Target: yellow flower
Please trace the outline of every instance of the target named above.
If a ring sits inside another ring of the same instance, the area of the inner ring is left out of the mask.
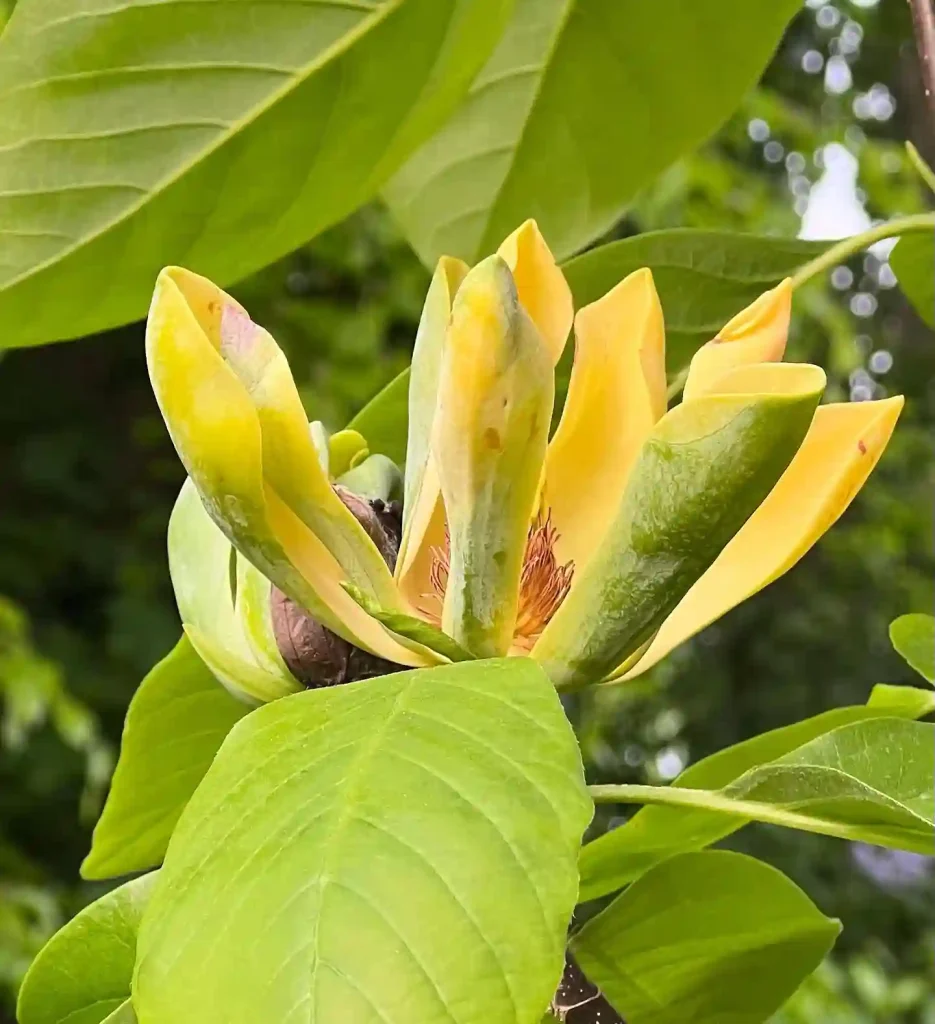
[[[316,445],[282,352],[231,298],[198,276],[170,267],[159,277],[148,324],[147,349],[153,385],[174,442],[208,514],[244,558],[327,627],[366,651],[400,664],[418,667],[458,658],[522,655],[536,659],[560,688],[631,677],[789,569],[839,517],[873,469],[894,428],[903,399],[818,406],[826,379],[818,366],[782,363],[789,325],[792,287],[785,281],[742,311],[693,357],[680,404],[667,411],[663,314],[649,270],[639,270],[575,316],[569,287],[534,222],[525,222],[497,251],[470,270],[458,260],[441,259],[428,293],[413,354],[401,543],[394,573],[332,488],[320,438]],[[576,357],[559,425],[550,438],[556,366],[574,322]],[[334,447],[343,471],[367,455],[363,437],[346,435]]]

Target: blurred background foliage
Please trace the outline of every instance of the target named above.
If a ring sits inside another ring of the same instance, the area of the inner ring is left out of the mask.
[[[3,497],[0,548],[0,1022],[11,1020],[16,983],[45,937],[102,888],[76,881],[117,748],[124,711],[136,684],[179,635],[165,559],[164,528],[183,475],[157,411],[146,375],[140,324],[74,344],[10,352],[0,362],[0,475]],[[887,623],[905,611],[931,609],[933,602],[933,425],[935,421],[935,341],[896,289],[885,246],[853,260],[798,294],[792,344],[796,355],[826,365],[835,395],[858,400],[901,392],[909,399],[897,435],[874,478],[838,527],[791,573],[717,624],[635,685],[584,693],[569,706],[583,739],[592,781],[660,781],[676,775],[686,763],[732,742],[841,704],[864,702],[874,682],[915,683],[887,641]],[[920,211],[931,203],[905,158],[901,140],[909,137],[933,163],[935,138],[926,119],[905,0],[807,0],[759,87],[703,151],[673,167],[638,201],[614,235],[682,225],[819,237],[852,233],[879,219]],[[372,206],[236,289],[237,295],[287,349],[310,414],[336,428],[406,364],[428,276],[381,208]],[[935,1022],[935,873],[926,859],[860,848],[825,838],[759,827],[740,832],[731,843],[781,866],[846,927],[834,955],[781,1013],[781,1023]]]

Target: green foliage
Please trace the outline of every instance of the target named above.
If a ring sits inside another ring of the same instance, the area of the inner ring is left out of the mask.
[[[704,806],[704,792],[734,791],[734,787],[745,788],[761,766],[773,764],[791,756],[794,760],[814,742],[852,724],[870,723],[902,714],[910,719],[931,713],[935,706],[930,699],[920,707],[912,700],[893,693],[888,701],[871,702],[866,706],[838,708],[806,720],[765,733],[719,751],[697,762],[677,777],[672,786],[686,793],[698,790],[701,795],[695,807],[648,806],[640,810],[627,823],[584,846],[580,862],[582,900],[590,900],[611,892],[636,878],[656,864],[682,851],[702,848],[727,836],[745,823],[741,815],[732,815],[724,805],[708,808]],[[900,687],[909,698],[921,691]]]
[[[721,1024],[728,1020],[737,1024],[759,1024],[780,1006],[829,951],[840,929],[840,923],[824,916],[794,884],[773,868],[751,858],[731,852],[709,851],[677,855],[647,872],[574,936],[572,947],[582,967],[630,1024]]]
[[[561,741],[557,760],[531,722],[509,729],[506,681],[463,695],[419,695],[435,724],[386,713],[406,678],[282,700],[240,723],[198,787],[229,725],[245,714],[184,641],[143,683],[127,721],[124,754],[92,849],[114,870],[157,863],[187,797],[220,829],[201,837],[190,809],[170,848],[156,965],[170,984],[148,982],[147,999],[180,1000],[167,1019],[269,1019],[255,987],[235,1006],[238,987],[282,967],[305,995],[309,960],[278,955],[313,949],[322,1003],[358,980],[390,1021],[452,1017],[466,1005],[469,1019],[513,1019],[484,937],[511,967],[532,1021],[554,986],[572,895],[571,863],[585,815],[577,753],[547,685],[528,677],[528,694]],[[763,1019],[817,961],[834,930],[794,884],[763,865],[722,853],[678,854],[729,836],[756,807],[775,822],[931,849],[931,727],[905,721],[932,712],[932,691],[880,685],[866,708],[840,708],[758,737],[763,730],[857,698],[879,677],[902,682],[909,674],[882,641],[896,611],[931,604],[930,506],[932,342],[886,293],[880,257],[855,255],[834,255],[853,278],[841,297],[818,280],[797,294],[794,352],[827,367],[832,396],[908,392],[907,416],[881,472],[844,524],[790,575],[630,687],[565,700],[594,780],[666,781],[672,762],[697,761],[671,788],[636,786],[640,800],[706,801],[705,807],[649,806],[582,852],[583,898],[636,882],[575,939],[632,1020]],[[287,3],[182,11],[169,33],[163,7],[76,12],[62,0],[26,0],[0,50],[0,166],[4,345],[71,336],[143,313],[147,278],[161,261],[184,261],[231,280],[285,251],[370,196],[461,96],[501,30],[509,4],[491,0],[362,4]],[[824,143],[841,138],[857,152],[868,214],[878,219],[923,208],[898,142],[912,100],[899,93],[894,124],[859,115],[863,89],[888,80],[908,25],[901,3],[802,11],[760,88],[741,101],[797,5],[693,4],[668,17],[640,5],[519,0],[512,23],[457,114],[409,161],[386,194],[425,259],[441,244],[484,250],[531,212],[565,255],[610,227],[621,239],[565,264],[581,303],[637,265],[652,265],[666,310],[672,370],[743,305],[827,247],[793,240],[804,176],[817,177]],[[14,512],[0,523],[0,587],[31,611],[40,655],[19,619],[0,655],[6,746],[0,753],[0,978],[13,984],[44,934],[90,895],[69,887],[86,835],[75,811],[84,777],[99,782],[132,683],[178,633],[163,566],[163,528],[180,480],[143,385],[137,334],[128,330],[68,354],[12,354],[0,369],[0,429],[15,440],[1,467]],[[310,414],[336,427],[396,373],[390,388],[354,420],[373,450],[404,459],[406,362],[426,276],[379,211],[369,209],[243,285],[237,293],[290,351]],[[892,946],[889,986],[868,954],[828,963],[788,1009],[788,1020],[894,1020],[923,1012],[917,977],[929,882],[894,896],[856,871],[849,845],[757,826],[730,839],[780,864],[828,910],[847,919],[846,953],[870,930]],[[264,609],[264,581],[251,592],[228,546],[200,556],[195,542],[182,554],[209,638],[199,649],[234,692],[256,690],[249,664],[272,655],[262,616],[236,615],[238,595]],[[73,929],[109,920],[132,948],[136,927],[91,907],[51,942],[24,991],[52,1022],[101,1020],[83,1004],[109,957]],[[479,840],[491,806],[527,840],[522,850],[552,901],[547,928],[523,901],[527,875]],[[931,242],[920,235],[899,242],[891,264],[908,296],[930,314]],[[466,872],[485,927],[447,927],[438,878]],[[840,97],[798,69],[812,49],[847,62],[855,84]],[[400,785],[412,748],[459,784],[459,797],[432,795],[433,781]],[[536,791],[501,784],[518,766],[546,792],[566,786],[560,834]],[[108,993],[111,1024],[130,1024],[129,949]],[[358,901],[382,883],[365,852],[398,856],[376,911]],[[393,843],[402,834],[433,842],[433,860],[405,863]],[[406,950],[424,950],[450,1002],[432,997]],[[397,830],[379,838],[355,816],[366,801]],[[177,971],[167,965],[192,934],[201,954]],[[187,699],[219,710],[202,736]],[[740,102],[738,114],[701,153],[689,153]],[[285,794],[300,789],[325,817],[312,820]],[[910,636],[910,665],[931,665],[931,650]],[[307,902],[328,890],[327,912],[314,917]],[[364,752],[365,771],[352,776],[344,759]],[[206,1005],[205,977],[229,1012]],[[763,905],[767,929],[754,928],[748,908]],[[321,887],[303,890],[308,857]],[[134,823],[147,813],[158,820],[152,835]],[[281,72],[299,50],[311,63]],[[99,191],[101,169],[123,172]]]
[[[203,777],[228,732],[250,709],[231,695],[215,680],[184,635],[174,649],[145,677],[130,704],[125,721],[120,757],[112,780],[110,793],[94,832],[91,850],[82,865],[82,876],[93,879],[111,877],[154,867],[161,862],[176,822]]]
[[[791,239],[748,235],[730,232],[686,229],[674,229],[645,233],[600,246],[567,262],[564,268],[578,308],[598,299],[625,276],[643,266],[649,267],[662,302],[666,324],[667,367],[671,373],[685,365],[698,346],[712,339],[729,319],[765,291],[796,272],[826,248],[824,244]]]
[[[106,1019],[129,999],[138,931],[142,915],[151,895],[156,875],[150,874],[129,882],[105,895],[80,912],[48,943],[33,963],[23,983],[17,1006],[17,1017],[20,1024],[96,1024]]]
[[[566,930],[577,890],[576,856],[580,837],[591,815],[576,743],[554,691],[542,673],[528,661],[506,660],[415,671],[283,699],[259,709],[234,729],[180,821],[141,930],[133,1000],[143,1020],[206,1023],[240,1020],[286,1021],[300,999],[314,1019],[457,1020],[488,1023],[535,1019],[548,1002],[561,974]]]
[[[788,21],[800,6],[798,0],[778,0],[762,10],[740,0],[699,0],[676,7],[669,18],[640,0],[600,4],[576,0],[520,0],[511,23],[458,113],[413,156],[387,189],[388,203],[423,260],[431,266],[442,253],[473,261],[493,250],[525,217],[536,217],[557,256],[566,257],[611,228],[638,192],[675,159],[693,149],[722,124],[767,64]]]
[[[113,6],[98,0],[76,12],[69,1],[22,4],[0,42],[0,210],[6,242],[0,276],[0,316],[5,324],[3,346],[30,345],[87,334],[142,316],[159,267],[180,260],[226,284],[280,257],[367,201],[412,150],[450,113],[494,44],[511,5],[508,0],[396,0],[380,5],[287,0],[257,19],[254,5],[227,5],[221,18],[213,4]],[[120,289],[109,287],[111,267],[120,262]],[[54,288],[55,303],[41,301]]]
[[[890,626],[890,638],[895,648],[915,670],[931,683],[935,684],[935,617],[923,614],[907,614],[893,621]]]
[[[930,326],[935,327],[935,238],[931,235],[920,235],[908,236],[899,240],[890,257],[891,266],[903,291],[910,300],[920,317]]]

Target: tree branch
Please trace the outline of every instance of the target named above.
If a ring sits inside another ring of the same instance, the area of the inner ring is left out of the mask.
[[[912,14],[917,47],[919,55],[923,84],[931,118],[930,128],[935,132],[935,9],[933,9],[932,0],[908,0]]]

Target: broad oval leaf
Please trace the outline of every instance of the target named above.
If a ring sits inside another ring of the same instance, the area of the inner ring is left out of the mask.
[[[153,867],[161,863],[170,837],[181,813],[200,782],[229,731],[251,708],[235,698],[214,678],[184,635],[173,649],[144,679],[132,700],[125,719],[119,759],[104,809],[94,831],[91,850],[82,865],[82,876],[93,879],[107,878]]]
[[[541,1016],[561,975],[567,926],[577,895],[576,857],[580,836],[591,815],[577,745],[553,688],[532,662],[514,659],[419,670],[286,698],[251,713],[230,735],[176,829],[141,933],[133,1001],[142,1024],[251,1024],[302,1019],[405,1024],[527,1024]]]
[[[472,261],[492,251],[527,217],[536,217],[556,256],[567,256],[609,229],[635,195],[672,161],[694,149],[723,123],[754,84],[775,50],[786,24],[801,6],[799,0],[776,0],[763,6],[740,0],[677,0],[662,6],[639,0],[520,0],[510,24],[458,113],[411,158],[384,191],[391,208],[425,263],[431,267],[442,253]]]
[[[828,244],[723,231],[688,229],[672,229],[644,233],[600,246],[565,263],[563,269],[574,296],[576,309],[599,299],[627,275],[644,266],[650,268],[665,314],[667,365],[670,374],[683,367],[701,344],[711,340],[734,315],[828,248]]]
[[[819,964],[839,934],[840,923],[823,915],[804,892],[775,868],[747,856],[727,851],[709,851],[677,855],[641,877],[574,937],[573,950],[584,971],[629,1024],[760,1024],[769,1018]]]
[[[931,327],[935,327],[935,233],[930,232],[908,235],[900,239],[890,254],[889,262],[901,288],[921,318]]]
[[[106,1020],[127,1024],[134,1019],[126,1014],[135,957],[137,934],[142,914],[151,894],[156,875],[152,873],[131,881],[108,893],[81,911],[48,941],[32,963],[20,989],[17,1007],[18,1024],[96,1024]]]
[[[717,809],[661,806],[644,806],[624,824],[584,846],[580,857],[581,899],[590,900],[614,891],[660,862],[681,852],[700,849],[725,837],[744,825],[744,821]],[[933,711],[932,694],[908,687],[875,688],[868,705],[837,708],[797,723],[776,729],[719,751],[689,767],[672,784],[680,789],[718,790],[729,785],[749,770],[773,761],[835,729],[852,723],[896,716],[912,719]]]
[[[894,647],[910,666],[931,683],[935,684],[935,618],[926,614],[916,613],[902,616],[893,621],[890,626],[890,637]]]
[[[367,200],[420,142],[448,116],[497,41],[513,0],[393,0],[376,6],[362,0],[286,0],[260,5],[250,0],[113,4],[110,0],[21,0],[0,42],[0,315],[6,347],[77,337],[143,316],[156,274],[165,264],[182,263],[226,285],[293,249]]]

